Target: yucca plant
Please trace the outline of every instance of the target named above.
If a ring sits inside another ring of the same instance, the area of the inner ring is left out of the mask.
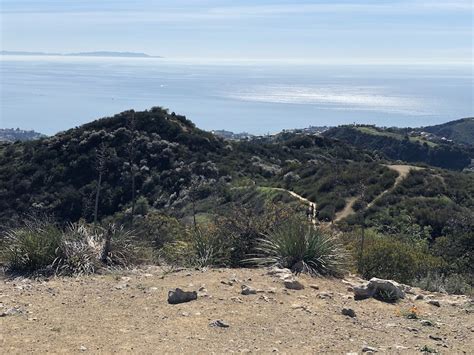
[[[268,234],[258,240],[255,256],[245,261],[260,266],[269,266],[276,265],[280,267],[288,268],[297,273],[305,272],[312,275],[335,276],[339,276],[343,274],[347,261],[348,256],[343,247],[333,235],[327,234],[299,218],[292,218],[278,227]]]
[[[222,264],[225,260],[223,253],[224,246],[219,239],[213,230],[209,226],[204,229],[197,227],[194,229],[191,235],[193,248],[195,255],[193,262],[194,266],[201,267],[214,266]]]
[[[100,255],[101,245],[100,236],[93,232],[94,229],[82,222],[71,224],[65,231],[59,248],[57,253],[58,255],[53,264],[56,274],[63,275],[81,275],[94,273],[100,265],[99,264],[98,256]]]

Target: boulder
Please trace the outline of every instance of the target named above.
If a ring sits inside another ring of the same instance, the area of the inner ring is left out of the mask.
[[[284,284],[287,289],[296,290],[302,290],[304,289],[304,285],[297,280],[295,279],[291,279],[293,280],[286,280],[284,283]]]
[[[195,291],[184,291],[179,288],[175,288],[177,289],[171,290],[168,293],[168,303],[171,304],[178,304],[192,301],[197,299],[197,292]]]
[[[356,299],[363,299],[371,297],[376,297],[388,301],[395,301],[399,299],[405,298],[405,293],[401,285],[394,281],[375,278],[371,278],[367,284],[353,287],[353,291]]]
[[[353,309],[349,308],[343,308],[342,310],[342,314],[349,317],[353,318],[356,317],[355,311]]]
[[[251,287],[246,285],[242,285],[241,288],[241,294],[243,295],[247,295],[256,294],[257,292],[257,290]]]

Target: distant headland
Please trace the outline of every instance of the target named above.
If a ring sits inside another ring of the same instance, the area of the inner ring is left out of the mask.
[[[0,55],[9,56],[7,55],[24,56],[53,56],[76,57],[110,57],[133,58],[164,58],[160,56],[155,56],[149,55],[145,53],[129,52],[98,51],[88,52],[66,53],[58,53],[40,52],[18,51],[9,51],[1,50]]]

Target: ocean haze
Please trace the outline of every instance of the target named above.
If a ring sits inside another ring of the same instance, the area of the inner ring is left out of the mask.
[[[298,63],[187,60],[130,58],[29,57],[3,56],[0,63],[2,80],[0,88],[1,106],[0,127],[19,127],[50,134],[129,109],[143,110],[158,105],[187,116],[203,129],[223,129],[261,134],[278,131],[282,129],[322,125],[336,125],[355,122],[391,126],[422,126],[440,123],[473,114],[472,67],[460,65],[445,66],[425,65],[333,65]]]

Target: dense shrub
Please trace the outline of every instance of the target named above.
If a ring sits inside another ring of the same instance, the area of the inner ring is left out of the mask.
[[[8,270],[12,272],[29,273],[45,269],[51,266],[58,256],[57,252],[62,242],[62,231],[54,224],[47,220],[34,219],[25,221],[23,225],[17,228],[8,229],[4,235],[4,243],[3,258],[5,259]]]
[[[358,261],[358,270],[363,277],[367,279],[376,277],[395,280],[404,283],[411,283],[417,278],[422,277],[427,274],[430,270],[438,270],[444,266],[442,260],[429,254],[427,250],[421,246],[412,243],[408,243],[397,239],[383,236],[367,236],[362,254]]]

